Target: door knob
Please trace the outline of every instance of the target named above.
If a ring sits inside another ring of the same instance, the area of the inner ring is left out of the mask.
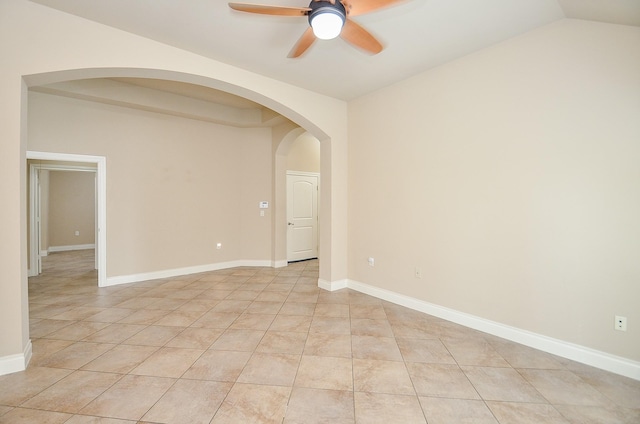
[[[290,226],[293,226],[295,224],[291,222],[288,222],[289,227]]]

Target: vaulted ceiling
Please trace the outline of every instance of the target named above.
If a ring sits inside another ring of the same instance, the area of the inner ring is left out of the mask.
[[[626,25],[640,26],[640,0],[408,0],[396,6],[356,17],[355,21],[366,28],[381,41],[385,48],[379,55],[370,55],[354,48],[341,39],[317,42],[299,59],[287,58],[289,51],[308,26],[306,18],[256,15],[231,10],[223,0],[31,0],[37,3],[152,39],[333,97],[349,100],[444,63],[564,18],[591,20]],[[309,0],[253,0],[249,2],[282,6],[306,7]]]

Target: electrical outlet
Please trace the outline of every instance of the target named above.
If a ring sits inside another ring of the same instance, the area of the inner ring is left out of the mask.
[[[615,316],[615,330],[622,331],[627,331],[627,318],[625,317],[619,316]]]
[[[375,261],[373,257],[369,257],[368,260],[368,262],[369,266],[373,267],[375,265]]]
[[[80,233],[77,229],[75,232],[75,236],[79,236],[80,234]]]
[[[217,250],[222,249],[222,243],[217,243],[216,248],[219,249]]]
[[[421,268],[417,267],[415,269],[415,278],[419,278],[418,279],[422,278],[422,273]]]

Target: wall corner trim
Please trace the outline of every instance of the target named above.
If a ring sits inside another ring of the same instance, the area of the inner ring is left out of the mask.
[[[335,291],[343,289],[348,287],[348,283],[349,281],[345,279],[331,282],[322,279],[318,279],[318,287],[328,291]]]
[[[32,344],[30,339],[22,354],[17,354],[0,357],[0,376],[17,372],[24,371],[29,363],[31,359],[32,355]]]
[[[399,305],[462,325],[477,330],[549,353],[640,381],[640,362],[617,356],[579,345],[531,332],[444,307],[364,283],[352,280],[344,280],[347,288]],[[336,290],[335,288],[326,288],[319,279],[318,287],[328,290]],[[331,287],[336,283],[327,283]]]

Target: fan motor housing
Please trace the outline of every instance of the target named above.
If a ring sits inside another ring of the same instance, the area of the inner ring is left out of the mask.
[[[312,9],[308,14],[308,19],[310,26],[314,16],[323,13],[331,13],[337,15],[341,18],[343,22],[346,20],[346,11],[344,6],[339,0],[335,0],[335,5],[328,1],[316,1],[312,0],[309,6],[310,9]]]

